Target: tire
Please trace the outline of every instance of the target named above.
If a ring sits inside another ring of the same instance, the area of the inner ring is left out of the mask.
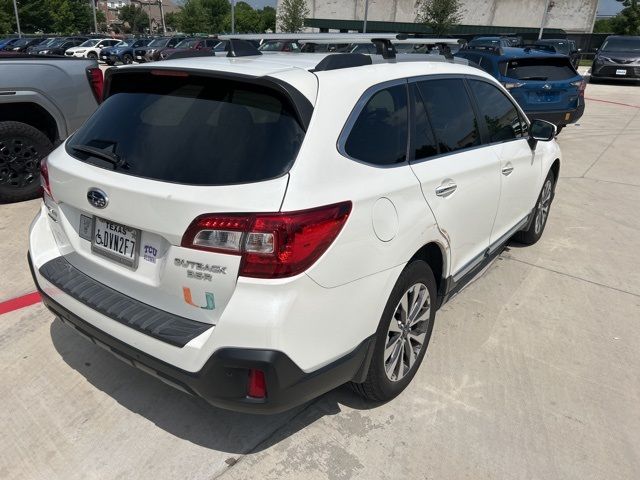
[[[132,63],[133,61],[133,57],[129,54],[124,54],[122,58],[123,64],[127,65]]]
[[[98,58],[97,54],[93,52],[90,52],[87,54],[87,58],[93,60],[98,60]]]
[[[534,217],[527,230],[520,231],[513,236],[515,240],[526,245],[533,245],[540,239],[545,229],[555,192],[555,175],[550,171],[546,178],[536,203]]]
[[[106,65],[111,66],[112,66],[116,63],[115,62],[109,61],[105,61]]]
[[[366,399],[374,401],[389,401],[402,392],[412,380],[422,361],[426,352],[434,325],[437,287],[433,273],[428,264],[419,259],[410,263],[402,272],[391,293],[381,318],[377,332],[374,350],[365,381],[361,383],[351,383],[352,388],[360,395]],[[414,314],[409,307],[409,316],[402,305],[416,305],[425,292],[428,296],[421,299],[426,301]],[[415,320],[423,319],[415,322],[411,328],[401,325],[407,316]],[[409,351],[413,352],[413,362],[409,363]],[[410,344],[411,350],[407,348]],[[418,340],[422,341],[421,346]]]
[[[561,133],[563,129],[566,125],[560,125],[556,127],[556,136],[560,134]]]
[[[40,191],[40,177],[39,172],[40,160],[52,151],[53,145],[45,134],[31,126],[20,122],[6,121],[8,122],[0,122],[0,203],[17,202],[37,198]]]

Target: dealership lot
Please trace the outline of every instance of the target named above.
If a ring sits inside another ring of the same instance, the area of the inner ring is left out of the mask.
[[[0,443],[0,478],[275,478],[498,478],[627,479],[640,477],[640,357],[640,335],[635,325],[640,315],[640,254],[638,250],[640,190],[640,87],[620,85],[588,85],[586,111],[579,125],[568,126],[559,138],[564,157],[557,194],[545,235],[536,246],[524,248],[512,244],[481,276],[439,312],[429,352],[415,380],[399,398],[385,405],[367,405],[344,387],[292,411],[272,417],[244,415],[215,409],[131,368],[68,329],[39,304],[0,315],[0,363],[3,371],[0,420],[5,427]],[[0,288],[0,302],[34,291],[26,262],[26,232],[40,202],[0,206],[0,243],[4,249]]]

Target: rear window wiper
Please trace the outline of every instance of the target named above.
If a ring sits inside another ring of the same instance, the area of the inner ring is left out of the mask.
[[[121,167],[125,164],[124,159],[117,154],[113,152],[106,151],[98,148],[87,145],[72,145],[70,148],[75,151],[87,154],[98,158],[106,161],[114,165],[115,168]]]

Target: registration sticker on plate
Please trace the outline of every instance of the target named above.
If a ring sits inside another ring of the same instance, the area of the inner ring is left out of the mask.
[[[138,263],[138,258],[140,231],[136,229],[98,217],[94,217],[93,231],[91,248],[94,253],[108,258],[130,268],[136,268]]]
[[[625,69],[617,69],[616,71],[616,75],[625,75],[627,74],[627,70]]]

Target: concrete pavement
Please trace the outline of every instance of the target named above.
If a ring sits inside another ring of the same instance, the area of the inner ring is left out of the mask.
[[[429,351],[412,385],[400,397],[384,405],[366,404],[344,387],[292,411],[275,417],[242,415],[215,409],[127,366],[62,325],[39,304],[0,316],[0,425],[0,479],[155,479],[400,479],[640,479],[640,277],[640,215],[640,86],[588,85],[586,113],[579,125],[567,127],[559,137],[564,155],[561,177],[545,235],[534,247],[510,246],[481,276],[439,312]],[[38,202],[0,206],[0,239],[5,267],[0,273],[0,301],[31,290],[25,259],[26,229]]]

